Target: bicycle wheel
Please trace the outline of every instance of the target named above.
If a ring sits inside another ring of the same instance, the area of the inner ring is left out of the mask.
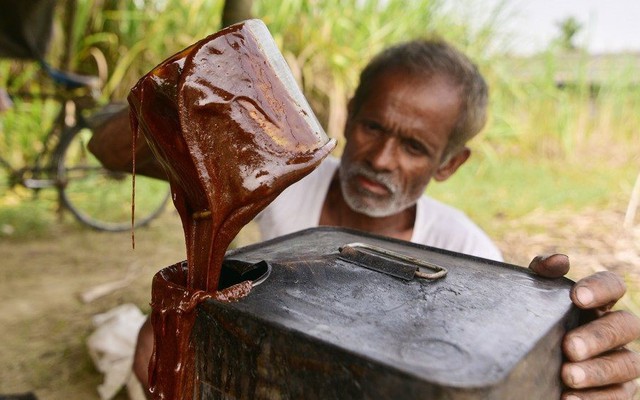
[[[87,148],[92,132],[90,128],[78,125],[63,134],[64,140],[57,151],[56,163],[60,182],[60,192],[62,204],[81,222],[99,230],[117,232],[131,229],[132,208],[131,204],[132,184],[132,175],[128,173],[110,171],[103,167]],[[168,182],[139,175],[135,176],[135,228],[146,225],[163,211],[170,195]]]

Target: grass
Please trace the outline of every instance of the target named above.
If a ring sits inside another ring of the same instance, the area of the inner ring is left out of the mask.
[[[495,224],[496,221],[518,218],[537,210],[552,212],[560,210],[578,212],[587,208],[606,208],[628,202],[639,167],[630,163],[621,166],[599,163],[569,164],[563,161],[525,159],[514,157],[505,157],[498,160],[490,161],[481,154],[476,154],[454,175],[447,182],[430,184],[428,193],[434,197],[463,210],[493,237],[501,234],[501,224]]]
[[[47,191],[41,192],[36,198],[30,190],[19,187],[17,187],[9,191],[6,189],[0,190],[0,238],[23,238],[31,236],[36,237],[45,234],[56,221],[57,197],[54,191]],[[3,171],[0,171],[0,188],[3,188],[4,183],[7,179]]]

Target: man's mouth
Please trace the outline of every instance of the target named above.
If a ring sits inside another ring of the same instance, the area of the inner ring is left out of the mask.
[[[360,187],[366,191],[376,195],[382,196],[386,196],[391,194],[392,192],[389,187],[375,180],[370,179],[362,175],[358,175],[356,179]]]

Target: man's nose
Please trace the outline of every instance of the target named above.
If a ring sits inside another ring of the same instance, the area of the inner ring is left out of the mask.
[[[369,161],[373,169],[377,171],[392,171],[396,168],[398,163],[397,140],[393,137],[388,137],[379,142],[376,146],[374,146],[369,157]]]

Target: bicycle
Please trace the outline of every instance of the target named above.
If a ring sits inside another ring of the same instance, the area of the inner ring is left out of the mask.
[[[161,214],[170,196],[167,182],[139,175],[135,176],[135,220],[132,224],[132,207],[131,203],[132,175],[125,172],[117,172],[106,169],[86,147],[93,133],[92,128],[106,114],[104,110],[115,105],[111,104],[95,113],[99,91],[98,78],[61,71],[42,63],[42,69],[55,85],[53,93],[18,92],[8,94],[10,98],[26,100],[51,99],[58,104],[60,109],[45,137],[41,148],[32,163],[21,168],[16,168],[4,157],[0,155],[0,165],[7,171],[9,188],[20,185],[38,192],[43,189],[54,188],[58,193],[58,211],[67,210],[80,222],[98,230],[119,232],[146,225]]]

